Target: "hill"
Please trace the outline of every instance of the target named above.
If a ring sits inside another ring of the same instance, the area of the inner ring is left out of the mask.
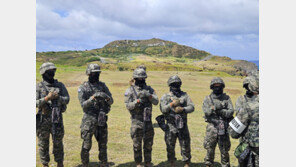
[[[257,68],[255,64],[247,61],[239,60],[233,60],[227,57],[215,56],[206,51],[200,50],[173,42],[155,38],[145,40],[117,40],[109,43],[102,48],[82,51],[70,51],[48,52],[36,52],[36,58],[37,62],[43,62],[50,61],[56,64],[74,66],[84,66],[88,63],[93,62],[99,63],[104,69],[124,71],[133,69],[140,64],[145,64],[149,70],[156,71],[163,71],[161,70],[170,71],[219,71],[227,73],[231,75],[243,75]]]

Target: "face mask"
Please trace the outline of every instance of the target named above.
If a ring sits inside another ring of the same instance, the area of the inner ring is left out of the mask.
[[[221,86],[214,86],[213,88],[213,92],[215,95],[219,95],[223,93],[223,87]]]
[[[45,80],[47,82],[52,84],[53,83],[54,83],[55,70],[47,70],[42,76],[44,81]]]
[[[94,83],[98,81],[99,79],[100,73],[98,72],[93,72],[95,73],[91,73],[89,76],[89,81],[90,83]]]
[[[145,84],[146,86],[146,82],[145,79],[140,79],[142,80],[138,79],[135,79],[135,85],[136,85],[142,88]]]
[[[175,96],[180,97],[181,95],[181,88],[180,90],[181,85],[177,83],[177,84],[174,83],[170,85],[170,90]]]

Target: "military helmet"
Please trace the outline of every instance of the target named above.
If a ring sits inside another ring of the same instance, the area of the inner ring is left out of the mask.
[[[45,62],[47,63],[43,63],[40,68],[40,74],[42,75],[48,70],[56,70],[57,69],[55,65],[54,64],[50,62]]]
[[[141,68],[145,70],[146,72],[146,66],[144,65],[141,65],[137,66],[137,68]]]
[[[216,78],[213,78],[210,84],[210,88],[212,89],[214,84],[222,84],[223,89],[225,86],[225,84],[223,80],[219,77],[214,77]]]
[[[250,77],[250,81],[248,85],[248,87],[250,91],[255,93],[259,93],[259,81],[255,76],[251,76],[253,77]]]
[[[167,83],[169,87],[172,83],[178,83],[182,84],[182,82],[180,78],[176,75],[172,76],[168,79]]]
[[[142,68],[139,68],[135,69],[133,73],[133,77],[134,79],[137,78],[147,78],[147,76],[146,71]]]
[[[98,64],[90,64],[87,66],[86,73],[88,75],[93,72],[101,72],[100,67]]]

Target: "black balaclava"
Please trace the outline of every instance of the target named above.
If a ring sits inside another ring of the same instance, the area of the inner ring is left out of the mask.
[[[255,94],[253,92],[249,90],[248,85],[249,84],[246,84],[243,86],[246,90],[246,96],[250,98]]]
[[[47,70],[42,76],[43,80],[51,84],[55,83],[54,82],[54,80],[55,72],[56,70]]]
[[[170,89],[170,90],[175,96],[180,97],[182,92],[180,88],[181,88],[181,83],[175,83],[177,82],[173,83],[169,85]]]
[[[92,72],[91,74],[90,72],[89,78],[88,78],[90,83],[94,83],[98,81],[99,81],[100,72]]]
[[[223,86],[221,85],[219,86],[213,86],[213,88],[212,89],[214,94],[218,96],[222,94],[223,94]]]
[[[143,88],[146,84],[146,79],[145,78],[141,79],[135,78],[135,85],[141,87],[139,88]]]

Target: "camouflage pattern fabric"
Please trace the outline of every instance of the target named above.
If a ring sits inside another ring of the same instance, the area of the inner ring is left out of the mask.
[[[45,102],[45,98],[51,89],[59,89],[59,92],[58,105],[61,111],[64,112],[66,108],[66,106],[69,102],[70,98],[67,90],[63,83],[59,82],[56,79],[53,84],[51,84],[45,81],[43,81],[37,84],[36,89],[36,107],[40,110],[42,111],[42,122],[38,124],[36,128],[36,132],[38,139],[38,143],[40,159],[42,164],[48,164],[50,160],[49,153],[49,139],[51,133],[52,135],[52,131],[51,112],[52,114],[51,105],[51,101]],[[63,143],[64,131],[64,127],[65,126],[61,125],[56,128],[55,140],[53,142],[53,151],[54,157],[56,162],[62,162],[64,159]],[[38,122],[40,121],[39,119]]]
[[[89,164],[89,152],[92,146],[92,136],[94,135],[98,143],[99,149],[99,160],[103,162],[108,162],[107,154],[108,130],[107,123],[103,126],[98,126],[98,115],[103,105],[109,106],[113,104],[113,100],[112,95],[109,90],[105,83],[99,81],[95,83],[91,83],[88,81],[82,84],[78,89],[78,97],[83,110],[84,114],[81,125],[81,137],[83,141],[81,152],[81,160],[83,164]],[[108,96],[110,100],[99,104],[97,100],[91,98],[96,92],[104,92]],[[110,111],[103,107],[103,110],[106,114]]]
[[[133,141],[133,143],[134,159],[136,163],[141,163],[142,161],[142,143],[143,141],[144,158],[144,162],[148,163],[151,162],[151,157],[152,149],[154,134],[154,129],[151,121],[147,122],[148,121],[144,121],[144,107],[147,107],[152,109],[152,104],[157,105],[159,101],[157,96],[155,92],[151,87],[146,85],[142,88],[139,87],[135,85],[132,86],[126,90],[125,95],[125,101],[126,107],[129,111],[131,115],[131,125],[130,134]],[[152,95],[150,100],[148,97],[142,97],[141,95],[148,91],[151,95]],[[137,95],[139,96],[143,104],[138,105],[137,100]],[[136,95],[134,92],[135,89]]]
[[[233,113],[233,106],[230,97],[224,93],[219,96],[216,95],[212,93],[211,95],[205,97],[203,104],[203,109],[205,116],[206,122],[208,122],[208,124],[206,128],[206,135],[204,141],[204,147],[207,151],[207,153],[205,159],[205,164],[210,166],[213,164],[214,160],[215,150],[217,144],[217,142],[221,153],[221,161],[222,167],[228,167],[230,166],[229,159],[229,155],[228,151],[230,150],[231,145],[228,132],[227,131],[227,127],[225,127],[225,134],[223,135],[218,135],[217,124],[216,126],[215,120],[219,120],[221,119],[225,122],[224,126],[228,125],[228,122],[231,117],[232,119]]]
[[[169,128],[170,129],[165,132],[165,138],[167,149],[167,157],[169,161],[174,161],[176,160],[175,153],[175,148],[177,137],[179,141],[181,149],[182,161],[185,162],[190,162],[191,158],[190,138],[190,134],[188,129],[187,120],[187,115],[188,113],[192,113],[194,110],[194,105],[192,101],[186,92],[182,92],[180,97],[177,97],[171,92],[162,96],[161,100],[160,101],[160,108],[161,112],[165,115],[165,119],[167,120],[167,124]],[[176,114],[174,108],[170,106],[170,103],[177,98],[180,102],[180,106],[184,108],[183,112],[179,114],[184,122],[184,127],[180,129],[177,128],[175,123],[175,119],[174,118]]]
[[[229,131],[230,135],[234,138],[240,138],[240,142],[248,143],[248,144],[251,148],[255,160],[254,163],[256,167],[259,166],[259,96],[255,95],[251,97],[250,98],[244,95],[239,97],[236,103],[236,117],[246,126],[247,126],[245,130],[240,134],[235,131],[230,127],[229,126]],[[246,166],[246,162],[239,165],[242,166]]]

